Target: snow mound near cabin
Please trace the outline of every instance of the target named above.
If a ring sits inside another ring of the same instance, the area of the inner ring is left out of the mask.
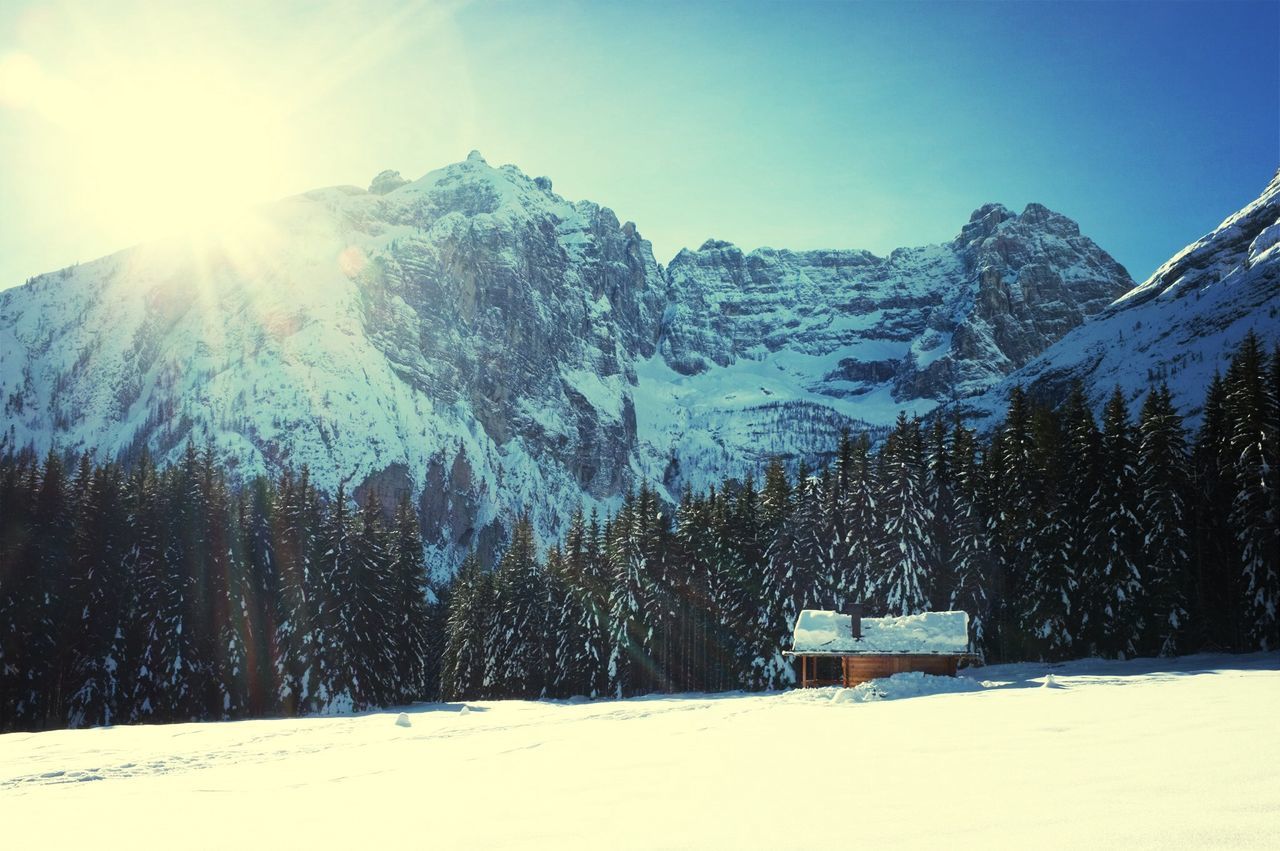
[[[837,704],[859,703],[946,694],[981,691],[985,688],[982,683],[968,678],[932,675],[918,672],[906,672],[861,683],[851,688],[837,688],[830,701]]]

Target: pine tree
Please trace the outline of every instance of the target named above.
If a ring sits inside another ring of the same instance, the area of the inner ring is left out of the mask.
[[[350,562],[349,594],[339,601],[345,631],[340,638],[346,649],[352,697],[358,707],[385,706],[396,700],[395,629],[398,622],[394,609],[395,586],[389,537],[382,518],[382,510],[375,493],[370,489],[355,520]]]
[[[1100,480],[1098,489],[1090,503],[1091,534],[1086,556],[1087,572],[1082,585],[1090,591],[1086,599],[1088,618],[1084,625],[1086,642],[1091,651],[1109,657],[1128,657],[1136,653],[1140,636],[1146,628],[1135,603],[1143,593],[1143,580],[1139,565],[1142,531],[1138,516],[1138,502],[1135,440],[1124,397],[1118,386],[1105,405],[1100,450]]]
[[[315,561],[320,582],[319,593],[314,596],[313,633],[312,637],[317,669],[315,702],[317,710],[323,713],[351,711],[357,704],[357,687],[355,666],[350,656],[354,648],[347,642],[355,634],[356,626],[352,621],[353,608],[346,603],[357,595],[353,523],[350,517],[345,488],[340,485],[333,501],[324,515],[315,543]]]
[[[1138,457],[1139,520],[1143,531],[1144,572],[1148,580],[1140,603],[1146,628],[1140,649],[1144,654],[1173,656],[1185,640],[1190,556],[1189,537],[1190,513],[1185,497],[1189,491],[1185,438],[1167,386],[1161,385],[1148,393],[1140,415]]]
[[[125,673],[124,625],[127,582],[123,533],[126,527],[118,469],[108,466],[94,470],[89,491],[82,500],[74,535],[72,585],[78,587],[73,596],[84,603],[77,630],[66,638],[72,643],[67,723],[71,727],[110,725],[120,716],[120,676]]]
[[[1196,508],[1193,541],[1193,589],[1190,618],[1195,627],[1194,647],[1205,649],[1242,649],[1247,646],[1242,628],[1245,593],[1239,567],[1240,555],[1230,517],[1235,494],[1229,445],[1230,430],[1226,406],[1226,382],[1216,374],[1206,392],[1201,425],[1192,452],[1192,486]]]
[[[171,544],[172,527],[168,501],[174,490],[175,473],[158,474],[145,455],[130,479],[127,497],[131,521],[130,536],[132,540],[128,558],[133,587],[132,613],[129,619],[128,654],[135,664],[129,720],[140,722],[171,720],[177,716],[177,707],[186,705],[190,683],[186,675],[184,655],[187,614],[188,576],[170,558],[174,550]]]
[[[628,496],[610,528],[608,554],[612,576],[609,611],[611,633],[608,669],[609,693],[617,697],[642,693],[663,687],[655,673],[654,648],[656,613],[658,609],[654,577],[660,566],[652,563],[660,518],[657,514],[656,499],[646,486],[636,496]]]
[[[1066,554],[1075,576],[1076,590],[1071,602],[1068,630],[1072,640],[1072,652],[1080,652],[1086,614],[1083,602],[1089,595],[1081,593],[1080,584],[1086,574],[1091,530],[1089,507],[1099,486],[1100,476],[1099,464],[1101,437],[1081,382],[1077,381],[1073,385],[1062,414],[1065,437],[1065,462],[1060,472],[1063,480],[1058,490],[1061,502],[1057,509],[1059,520],[1059,545]]]
[[[30,542],[32,550],[28,556],[37,572],[37,585],[32,596],[33,609],[22,616],[28,624],[24,631],[28,640],[27,690],[22,698],[24,714],[38,727],[61,726],[65,721],[65,702],[73,640],[83,608],[74,597],[78,589],[71,585],[72,548],[78,503],[73,494],[86,494],[90,489],[91,469],[87,464],[87,456],[82,456],[80,468],[73,481],[68,482],[61,460],[51,451],[46,459],[35,510],[35,523]]]
[[[516,521],[511,543],[500,561],[495,578],[495,586],[498,605],[496,612],[496,643],[491,652],[497,663],[495,683],[498,695],[504,697],[538,698],[544,695],[548,662],[546,655],[550,633],[547,580],[537,557],[532,525],[525,515]]]
[[[880,455],[881,503],[883,527],[875,564],[879,578],[877,585],[884,589],[885,612],[890,615],[910,615],[926,610],[929,604],[930,590],[929,554],[933,545],[928,536],[932,518],[924,490],[924,467],[919,423],[908,419],[901,414]]]
[[[442,694],[447,700],[459,700],[485,696],[487,674],[485,668],[487,650],[485,644],[494,614],[494,601],[490,576],[484,570],[474,553],[470,553],[463,561],[455,577],[451,592],[449,613],[447,621],[445,650],[441,666]]]
[[[1015,614],[1019,658],[1062,659],[1068,656],[1074,641],[1072,607],[1077,585],[1075,554],[1072,550],[1071,510],[1065,498],[1066,472],[1071,463],[1069,445],[1059,413],[1040,408],[1032,414],[1032,430],[1034,446],[1033,479],[1025,483],[1031,512],[1031,522],[1035,530],[1031,542],[1031,557],[1027,562],[1020,595],[1009,603]]]
[[[760,513],[760,500],[752,476],[748,476],[732,496],[723,490],[712,513],[713,537],[709,583],[713,610],[716,614],[715,655],[710,675],[718,689],[760,685],[751,678],[761,642],[758,626],[758,611],[765,581],[765,554],[764,528]]]
[[[956,473],[952,465],[953,454],[950,447],[952,436],[942,418],[936,416],[929,428],[925,443],[925,469],[924,490],[931,518],[928,534],[930,545],[927,562],[931,577],[932,592],[928,609],[945,611],[954,592],[957,549],[956,531],[958,503]]]
[[[951,468],[954,473],[954,523],[952,531],[954,543],[954,565],[951,571],[949,609],[965,611],[969,616],[970,649],[982,653],[986,648],[990,590],[989,586],[993,557],[983,501],[983,480],[976,453],[977,446],[974,434],[957,421],[951,440]]]
[[[995,558],[990,587],[992,613],[988,646],[997,660],[1016,659],[1021,654],[1018,603],[1025,590],[1035,552],[1038,532],[1033,507],[1027,497],[1027,489],[1036,477],[1034,440],[1032,431],[1030,406],[1021,387],[1016,385],[1012,390],[1004,423],[993,439],[987,466],[990,511],[988,521]]]
[[[320,564],[317,559],[321,512],[317,496],[311,485],[308,468],[303,467],[296,481],[287,473],[281,484],[281,506],[276,553],[280,577],[275,642],[278,654],[276,676],[280,707],[288,714],[298,714],[313,710],[319,690],[320,659],[319,604],[324,589]]]
[[[431,682],[432,612],[428,600],[429,591],[420,526],[406,493],[398,505],[394,521],[394,539],[392,545],[391,572],[392,601],[390,605],[391,618],[389,639],[394,642],[394,700],[404,703],[431,698],[439,686]]]
[[[40,578],[28,539],[35,526],[35,495],[39,489],[37,464],[30,458],[16,457],[6,450],[0,484],[0,731],[32,728],[34,724],[25,701],[29,699],[32,691],[30,661],[33,648],[32,631],[35,621],[32,615],[37,609]]]
[[[1280,457],[1276,457],[1276,436],[1272,431],[1277,401],[1272,393],[1260,340],[1250,331],[1233,359],[1226,386],[1226,410],[1230,429],[1228,442],[1233,471],[1235,497],[1229,514],[1238,547],[1245,594],[1244,615],[1250,644],[1265,649],[1280,647],[1280,544],[1276,530],[1280,520],[1274,512],[1275,498],[1271,491]]]
[[[847,446],[848,456],[840,477],[845,482],[837,506],[843,530],[842,554],[838,568],[843,599],[849,602],[862,602],[869,611],[884,611],[884,589],[877,585],[878,577],[875,566],[883,527],[879,511],[880,486],[872,456],[870,439],[865,434]]]
[[[246,646],[245,713],[254,717],[277,711],[280,688],[277,675],[283,652],[277,643],[280,621],[281,579],[277,554],[277,530],[279,526],[279,495],[271,480],[258,476],[249,485],[241,500],[236,532],[238,550],[237,561],[242,572],[244,610],[243,615]]]

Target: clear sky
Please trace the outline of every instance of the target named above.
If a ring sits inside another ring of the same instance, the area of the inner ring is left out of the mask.
[[[1280,162],[1280,3],[1012,3],[486,2],[46,2],[9,0],[0,7],[0,289],[33,274],[96,257],[222,210],[338,183],[365,185],[383,167],[414,177],[480,149],[491,164],[513,162],[532,175],[548,175],[561,195],[606,203],[653,241],[659,262],[712,236],[744,246],[890,248],[951,239],[980,204],[997,200],[1017,210],[1033,199],[1069,215],[1141,280],[1167,257],[1259,193]]]

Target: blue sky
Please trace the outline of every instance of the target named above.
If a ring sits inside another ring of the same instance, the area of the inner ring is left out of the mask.
[[[608,204],[653,241],[659,261],[712,236],[752,247],[857,247],[878,251],[952,238],[974,208],[994,200],[1016,209],[1035,200],[1072,217],[1140,281],[1159,263],[1259,193],[1280,160],[1280,3],[640,3],[573,2],[375,3],[229,3],[186,10],[147,0],[113,3],[17,2],[0,14],[0,287],[149,238],[213,205],[249,204],[337,182],[363,184],[384,167],[415,177],[479,148],[489,160],[552,177],[560,194]]]

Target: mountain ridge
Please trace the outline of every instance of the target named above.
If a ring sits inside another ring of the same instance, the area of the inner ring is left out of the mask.
[[[1017,215],[997,203],[980,206],[950,243],[894,250],[884,257],[857,250],[741,249],[714,239],[661,267],[635,225],[592,201],[570,201],[553,192],[551,181],[473,154],[412,181],[384,171],[368,187],[327,187],[287,198],[200,242],[172,240],[139,246],[0,292],[0,390],[9,445],[96,451],[128,458],[144,448],[166,461],[189,439],[205,442],[242,478],[306,463],[321,487],[375,492],[388,502],[408,492],[430,530],[433,559],[446,572],[465,549],[497,550],[513,514],[528,511],[544,541],[556,535],[581,503],[607,511],[626,489],[651,479],[672,499],[680,489],[755,470],[769,455],[820,463],[842,428],[886,426],[900,409],[922,414],[944,401],[981,392],[1133,285],[1125,270],[1066,218],[1035,203]]]

